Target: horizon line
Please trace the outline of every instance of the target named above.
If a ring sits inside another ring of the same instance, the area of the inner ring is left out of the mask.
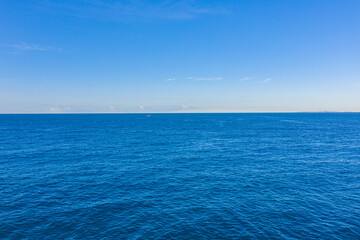
[[[72,114],[253,114],[274,113],[360,113],[360,111],[259,111],[257,112],[38,112],[30,113],[32,112],[6,113],[0,113],[0,115],[22,115],[20,114],[28,115],[35,114],[39,115],[42,114],[47,115]]]

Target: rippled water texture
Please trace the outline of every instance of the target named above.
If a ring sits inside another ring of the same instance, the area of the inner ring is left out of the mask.
[[[177,239],[360,239],[360,114],[325,113],[321,114],[150,114],[125,114],[61,115],[0,115],[0,238],[24,239]]]

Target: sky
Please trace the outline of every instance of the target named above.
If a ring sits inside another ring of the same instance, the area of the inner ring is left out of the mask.
[[[203,0],[163,1],[61,0],[0,0],[0,113],[41,113],[150,112],[287,112],[360,111],[360,0],[225,0],[221,1]]]

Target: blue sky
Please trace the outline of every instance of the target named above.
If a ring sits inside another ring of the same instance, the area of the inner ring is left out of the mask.
[[[360,111],[360,0],[317,0],[293,1],[263,0],[241,1],[119,1],[85,0],[1,0],[0,5],[0,113],[81,112],[281,112],[312,111]]]

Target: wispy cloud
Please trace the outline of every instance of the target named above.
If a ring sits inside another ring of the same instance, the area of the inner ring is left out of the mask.
[[[115,106],[114,105],[110,105],[109,108],[111,112],[116,112],[117,110]]]
[[[271,78],[267,78],[263,81],[261,82],[263,83],[267,83],[271,81]]]
[[[59,48],[50,46],[46,46],[37,44],[21,43],[15,43],[17,44],[3,45],[3,46],[14,49],[24,51],[62,51],[62,48]]]
[[[118,108],[113,105],[108,106],[94,105],[49,105],[45,104],[45,105],[34,111],[35,112],[39,112],[39,113],[43,112],[50,113],[89,113],[104,112],[109,113],[114,112],[118,112],[119,110]]]
[[[239,80],[240,81],[246,81],[253,80],[253,77],[245,77]]]
[[[121,106],[111,105],[113,108],[108,109],[102,112],[119,112],[126,113],[130,112],[137,113],[151,112],[155,113],[160,112],[183,112],[190,111],[197,108],[183,104],[181,105],[149,105],[129,106]]]
[[[48,110],[49,110],[50,113],[64,113],[71,112],[75,111],[75,108],[71,106],[63,106],[59,105],[57,106],[50,106]]]
[[[224,79],[221,77],[189,77],[186,79],[196,81],[220,81]]]
[[[184,112],[193,112],[201,108],[195,107],[183,104],[175,105],[135,105],[126,106],[113,104],[109,105],[73,105],[39,104],[23,103],[19,104],[15,104],[11,105],[0,102],[0,113],[52,113],[57,114],[64,113],[161,113]],[[139,107],[142,106],[143,108]]]
[[[169,79],[165,79],[165,81],[175,81],[177,79],[175,78],[167,78]]]
[[[87,0],[81,0],[77,1],[60,1],[62,2],[40,1],[30,5],[35,9],[42,11],[48,11],[57,14],[64,14],[76,17],[86,18],[90,18],[98,20],[123,21],[129,21],[143,18],[148,19],[158,19],[181,20],[191,19],[205,15],[217,15],[224,14],[228,11],[224,8],[224,4],[217,4],[211,3],[205,4],[199,1],[185,1],[187,0],[173,1],[166,0],[160,1],[121,1]]]
[[[146,106],[146,112],[185,112],[190,111],[194,109],[196,109],[196,107],[189,106],[184,104],[180,105],[176,105],[164,106]]]

